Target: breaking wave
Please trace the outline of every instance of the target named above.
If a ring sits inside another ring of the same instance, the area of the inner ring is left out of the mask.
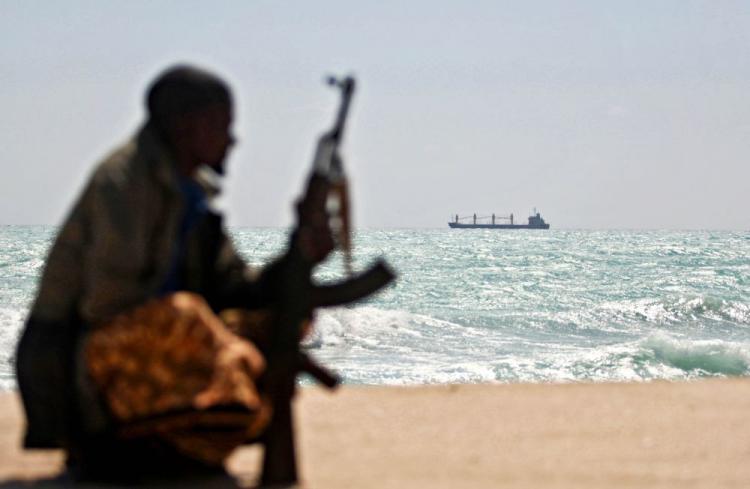
[[[750,304],[711,296],[679,296],[673,299],[649,298],[606,303],[599,307],[602,312],[609,313],[614,320],[635,321],[635,322],[644,321],[655,324],[679,323],[704,319],[730,322],[736,325],[750,326]]]
[[[700,341],[672,338],[662,335],[657,335],[648,338],[641,343],[639,360],[644,362],[657,363],[676,368],[680,370],[689,376],[724,375],[736,376],[750,374],[750,349],[745,345],[719,340],[706,340]]]
[[[606,345],[583,346],[566,342],[551,342],[531,336],[502,334],[403,311],[380,310],[374,307],[339,308],[319,315],[313,335],[306,343],[312,354],[341,372],[348,382],[372,384],[412,384],[458,382],[535,382],[679,380],[705,377],[750,375],[750,343],[714,339],[702,340],[684,338],[660,332],[649,334],[639,339]]]

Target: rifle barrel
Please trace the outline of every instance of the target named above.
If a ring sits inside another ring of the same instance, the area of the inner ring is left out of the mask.
[[[341,79],[329,76],[328,83],[341,89],[342,101],[331,134],[337,145],[343,138],[343,133],[348,112],[351,100],[355,89],[356,83],[353,77],[349,76]]]

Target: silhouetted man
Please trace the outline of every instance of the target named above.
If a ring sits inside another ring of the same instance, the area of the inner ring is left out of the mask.
[[[304,214],[317,217],[297,226],[286,254],[259,273],[250,270],[236,252],[222,225],[221,216],[211,206],[218,191],[217,182],[232,144],[232,99],[229,87],[219,77],[195,67],[179,66],[166,70],[150,86],[147,96],[148,120],[133,138],[98,165],[63,224],[50,251],[35,300],[18,348],[17,376],[27,418],[26,448],[65,448],[71,466],[104,477],[119,468],[124,474],[186,466],[219,467],[230,450],[260,432],[268,419],[268,405],[254,386],[265,365],[263,355],[246,339],[229,331],[217,313],[229,308],[260,309],[274,300],[272,283],[279,264],[293,256],[313,265],[327,256],[333,245],[323,209],[307,209]],[[127,423],[129,431],[119,429]]]

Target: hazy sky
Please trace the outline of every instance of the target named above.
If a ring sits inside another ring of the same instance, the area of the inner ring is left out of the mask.
[[[238,101],[236,130],[241,142],[230,158],[226,189],[229,224],[237,226],[277,226],[291,223],[291,202],[301,189],[317,135],[331,124],[339,98],[321,82],[326,73],[354,73],[359,83],[343,153],[352,179],[356,225],[367,227],[445,227],[450,214],[527,214],[535,205],[554,228],[615,228],[750,229],[750,2],[713,0],[583,1],[227,1],[4,1],[0,1],[0,183],[0,224],[59,223],[96,161],[135,132],[143,120],[142,97],[148,82],[166,66],[184,60],[218,71],[230,80]]]

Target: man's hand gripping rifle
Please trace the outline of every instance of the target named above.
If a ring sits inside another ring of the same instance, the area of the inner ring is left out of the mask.
[[[334,388],[341,382],[337,376],[316,363],[300,349],[301,328],[311,321],[315,308],[346,304],[366,297],[379,290],[396,277],[382,260],[361,274],[352,276],[349,200],[347,183],[339,151],[349,107],[356,81],[350,77],[339,79],[331,77],[327,82],[341,90],[341,103],[333,128],[322,135],[318,143],[311,171],[304,194],[297,203],[298,224],[291,241],[291,250],[286,260],[279,262],[278,280],[274,287],[278,299],[274,306],[274,321],[266,347],[267,369],[258,386],[269,396],[273,407],[273,418],[263,437],[265,448],[262,477],[263,485],[295,483],[297,475],[291,402],[294,395],[297,373],[304,371],[329,388]],[[348,279],[332,284],[315,284],[311,277],[313,267],[325,259],[336,246],[342,250]]]

